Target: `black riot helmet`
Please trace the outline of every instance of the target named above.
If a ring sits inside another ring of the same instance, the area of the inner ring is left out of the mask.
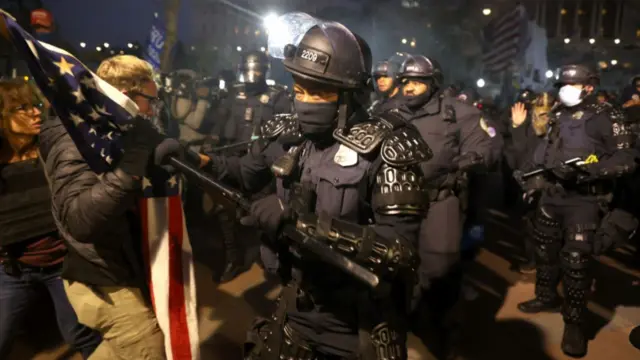
[[[563,66],[559,69],[555,86],[559,87],[570,84],[577,84],[597,86],[599,85],[600,81],[599,75],[595,69],[589,66],[581,64],[572,64]]]
[[[409,78],[428,79],[432,79],[434,87],[439,87],[443,85],[444,79],[441,66],[436,60],[422,55],[410,55],[403,63],[397,77],[404,79]]]
[[[359,36],[352,32],[343,25],[336,22],[324,22],[311,27],[302,37],[298,45],[290,44],[285,48],[283,64],[287,70],[296,76],[311,81],[348,90],[356,90],[366,87],[370,78],[369,72],[372,65],[371,51],[367,43]]]
[[[516,101],[516,102],[520,102],[525,104],[528,105],[532,104],[535,100],[537,96],[537,95],[532,89],[528,88],[522,90],[520,90],[517,96]]]
[[[260,51],[249,51],[244,54],[238,66],[238,76],[244,83],[251,84],[265,83],[270,66],[269,59],[265,53]]]
[[[383,60],[385,61],[380,61],[375,64],[372,71],[372,76],[375,77],[387,77],[389,73],[389,64],[388,60]]]

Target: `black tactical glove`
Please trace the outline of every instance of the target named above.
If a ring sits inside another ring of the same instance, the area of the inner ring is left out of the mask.
[[[292,219],[292,214],[288,205],[286,204],[274,194],[258,200],[252,203],[251,208],[248,215],[240,219],[241,224],[248,226],[260,227],[270,239],[274,240],[278,238],[281,228],[285,221]]]
[[[138,116],[134,119],[133,128],[123,135],[123,147],[124,153],[117,167],[130,176],[138,177],[142,177],[146,175],[153,151],[165,138],[164,136],[159,133],[149,120]]]
[[[173,138],[166,138],[155,148],[154,155],[154,164],[162,167],[166,170],[171,173],[176,171],[170,166],[169,162],[171,157],[174,157],[183,162],[198,168],[200,167],[201,160],[198,154],[190,150]]]
[[[614,247],[622,245],[630,239],[634,234],[638,226],[638,220],[632,214],[620,209],[614,209],[605,215],[596,233],[596,237],[593,246],[593,251],[596,256],[604,253]]]
[[[484,160],[482,156],[475,152],[468,152],[454,158],[453,161],[459,171],[464,172],[476,171],[483,170],[485,165]]]

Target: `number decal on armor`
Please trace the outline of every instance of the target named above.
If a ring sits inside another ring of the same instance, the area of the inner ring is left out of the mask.
[[[317,62],[318,58],[318,54],[310,50],[303,49],[302,52],[302,54],[300,56],[301,58],[312,62]]]

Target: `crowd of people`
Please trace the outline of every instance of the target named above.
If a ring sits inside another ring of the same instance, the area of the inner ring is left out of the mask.
[[[218,243],[224,251],[224,265],[216,279],[221,282],[232,281],[254,261],[283,284],[274,315],[255,322],[245,345],[244,359],[348,359],[407,360],[407,333],[414,332],[441,359],[456,357],[461,323],[451,320],[461,298],[463,275],[482,243],[489,205],[486,183],[500,178],[508,211],[527,224],[522,248],[527,257],[520,271],[536,274],[535,294],[517,307],[524,313],[561,312],[565,324],[561,350],[570,357],[585,356],[589,344],[584,331],[594,258],[634,239],[640,213],[636,204],[640,94],[640,78],[635,78],[617,105],[598,90],[600,75],[587,64],[569,64],[562,66],[553,92],[522,91],[511,108],[503,113],[482,108],[478,92],[449,86],[439,62],[426,54],[397,54],[375,65],[367,42],[341,24],[316,20],[298,40],[282,49],[284,66],[294,79],[293,89],[266,83],[270,60],[263,51],[245,53],[238,67],[239,78],[201,78],[191,71],[178,71],[162,79],[160,89],[150,63],[131,55],[118,55],[102,61],[95,74],[134,101],[140,112],[123,138],[123,156],[112,170],[99,175],[90,168],[66,127],[37,88],[21,79],[0,81],[1,140],[0,167],[0,358],[8,356],[16,329],[28,311],[34,287],[44,285],[54,301],[59,326],[66,342],[91,359],[165,359],[164,338],[153,309],[142,263],[139,199],[144,178],[161,166],[169,155],[179,157],[202,173],[238,189],[252,204],[245,214],[211,197],[196,185],[186,187],[184,211],[193,243]],[[260,244],[259,256],[248,260],[246,254],[252,244]]]

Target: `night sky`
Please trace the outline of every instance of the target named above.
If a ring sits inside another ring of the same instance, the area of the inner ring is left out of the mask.
[[[125,46],[128,42],[137,41],[144,44],[149,33],[153,19],[153,15],[155,11],[162,15],[162,6],[160,0],[111,0],[107,1],[93,0],[42,0],[45,8],[51,11],[63,37],[75,46],[82,42],[86,42],[88,46],[94,47],[108,41],[113,46]],[[182,0],[182,7],[179,22],[179,39],[187,43],[190,41],[189,26],[190,21],[189,0]]]

